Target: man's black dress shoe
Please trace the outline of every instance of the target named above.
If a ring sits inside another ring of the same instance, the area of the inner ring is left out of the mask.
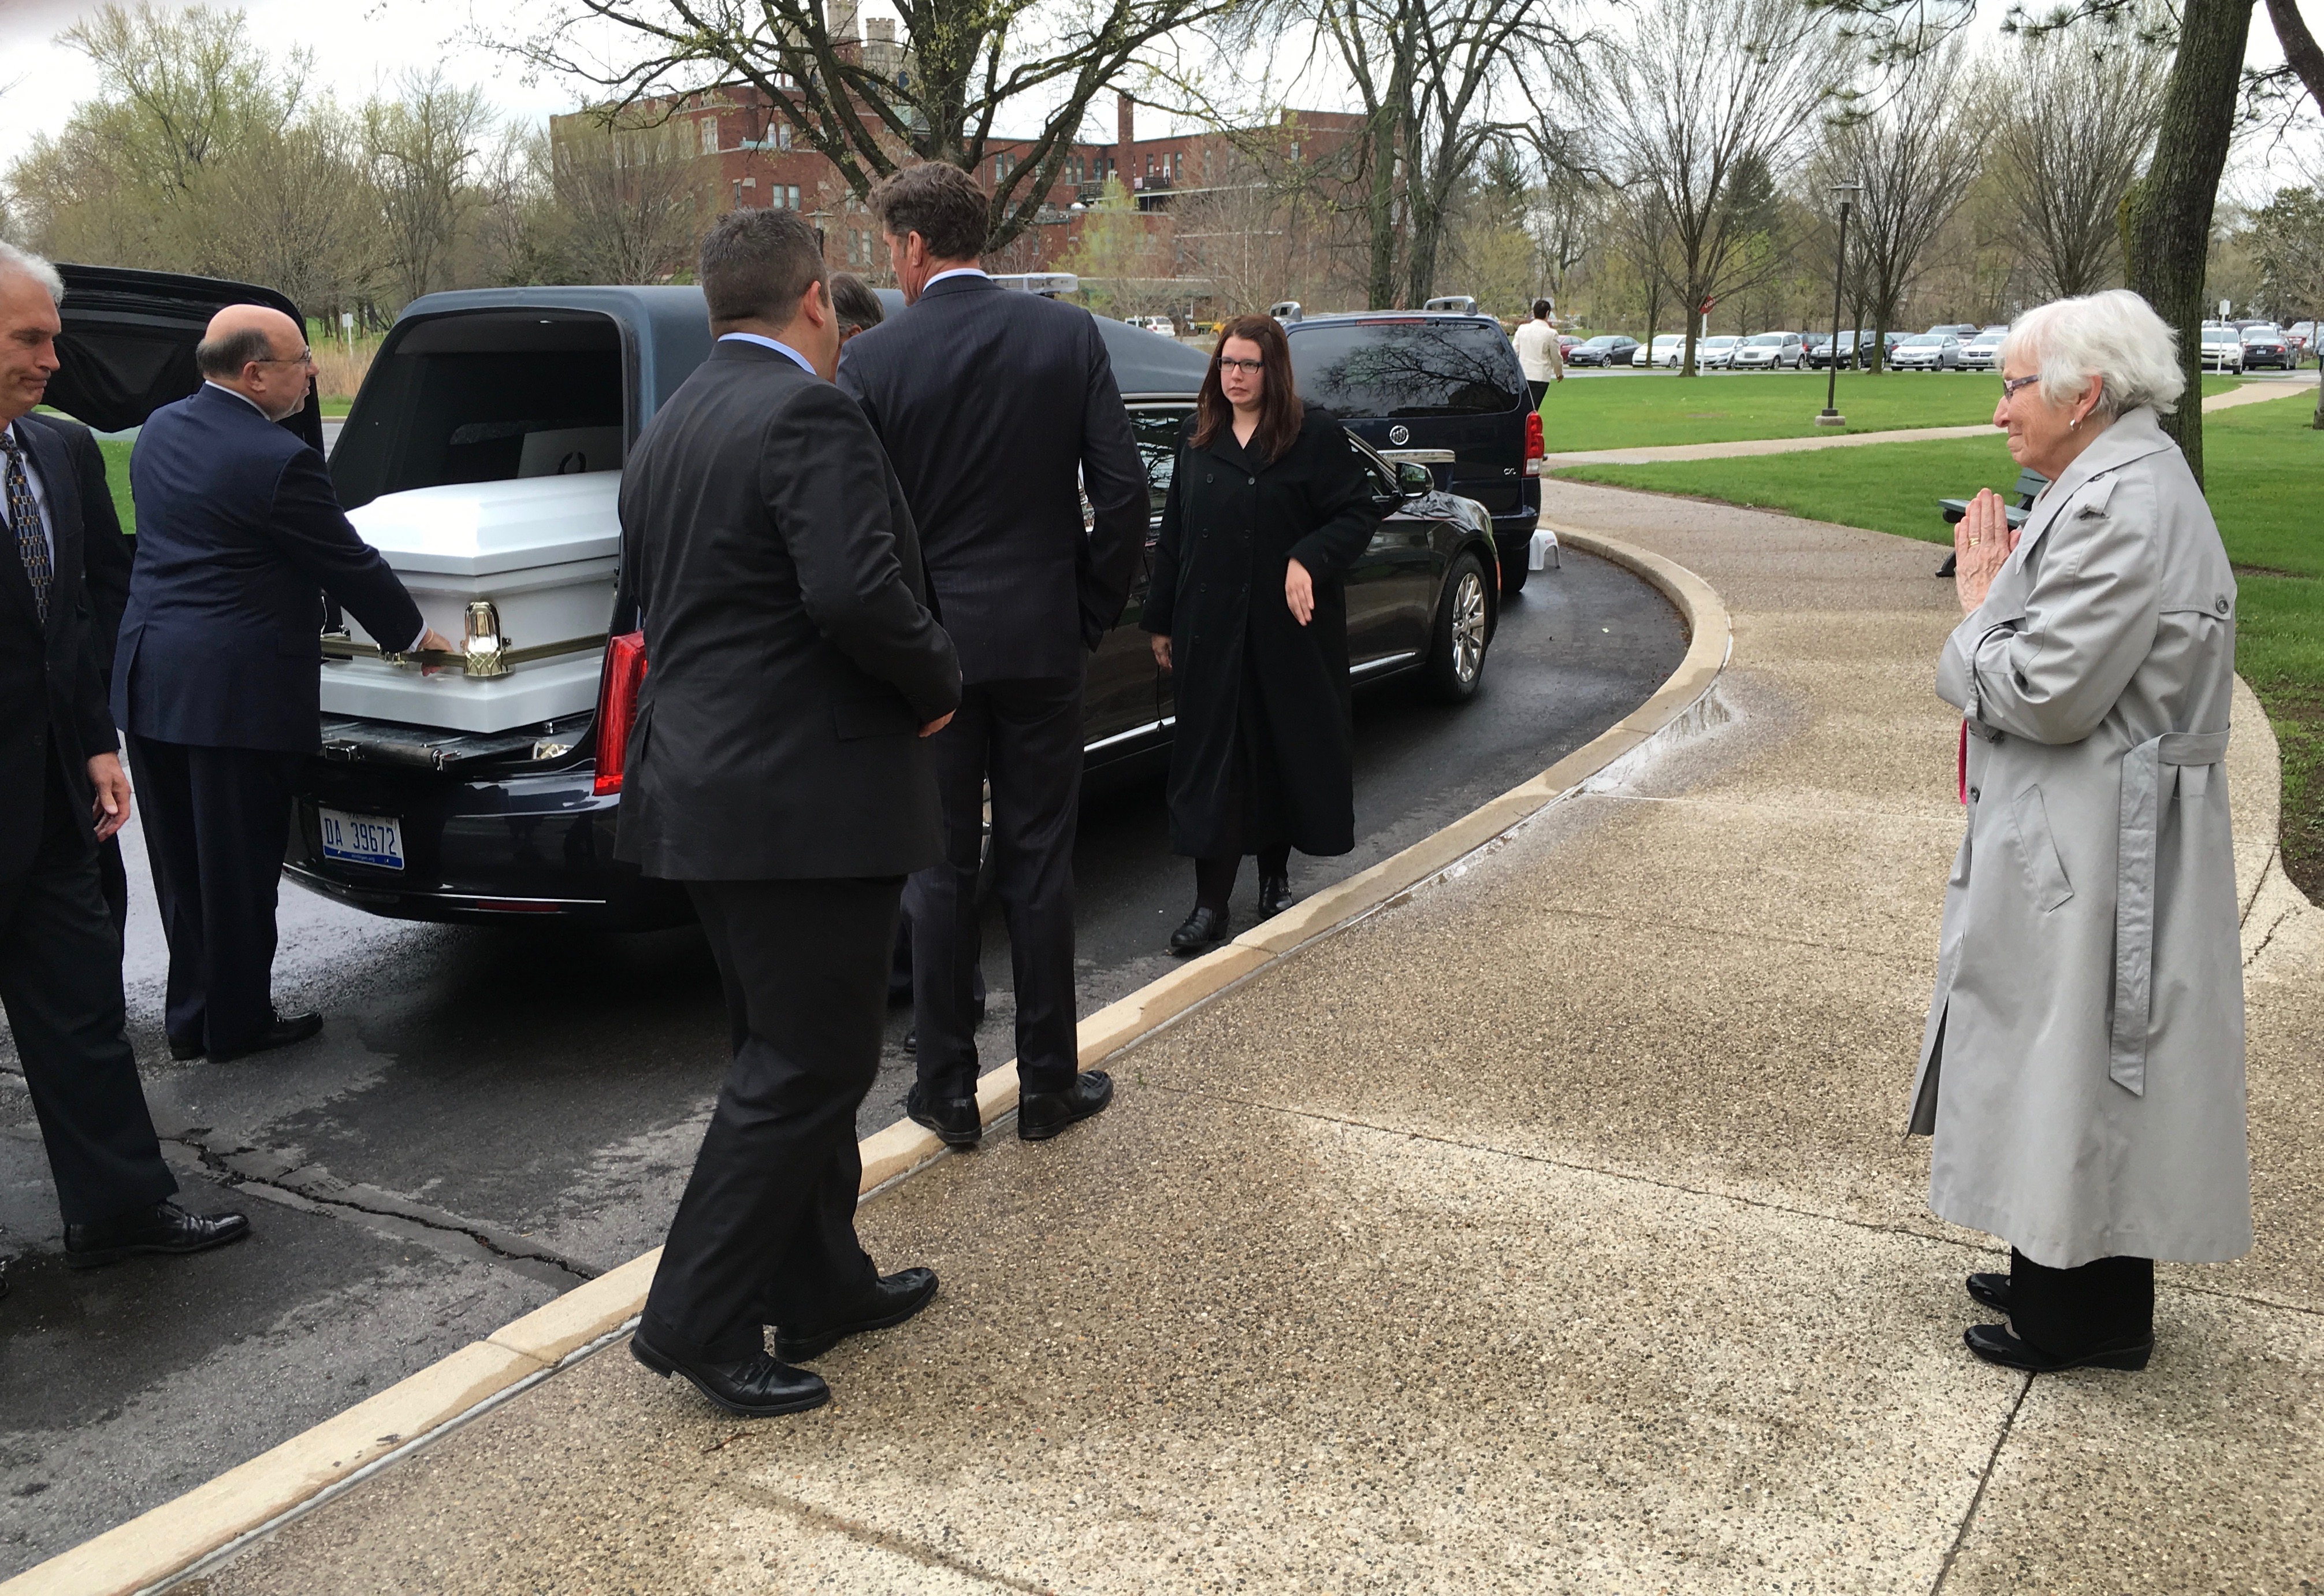
[[[2094,1349],[2077,1357],[2061,1358],[2043,1352],[1999,1325],[1977,1325],[1965,1330],[1964,1341],[1969,1351],[1987,1363],[2034,1373],[2052,1373],[2086,1367],[2136,1371],[2144,1369],[2149,1361],[2153,1344],[2151,1339]]]
[[[909,1120],[935,1132],[945,1145],[957,1148],[974,1147],[982,1138],[982,1122],[978,1102],[975,1097],[928,1098],[918,1084],[908,1090],[906,1105]]]
[[[242,1047],[228,1049],[210,1048],[208,1055],[212,1062],[227,1062],[307,1039],[319,1033],[323,1027],[323,1017],[318,1011],[308,1011],[286,1016],[276,1010],[271,1024],[254,1042]]]
[[[142,1254],[183,1254],[205,1250],[239,1241],[251,1232],[246,1215],[233,1212],[202,1214],[190,1214],[172,1202],[165,1201],[100,1222],[66,1225],[63,1255],[69,1267],[95,1268]]]
[[[914,1267],[878,1279],[871,1296],[853,1320],[821,1331],[794,1333],[777,1328],[776,1355],[784,1361],[802,1362],[816,1360],[848,1335],[896,1326],[916,1315],[936,1295],[938,1280],[933,1269]]]
[[[1262,920],[1271,918],[1293,907],[1297,900],[1291,889],[1287,875],[1260,878],[1259,896],[1259,918]]]
[[[1225,939],[1231,926],[1227,912],[1198,905],[1185,921],[1170,935],[1168,946],[1174,955],[1185,956],[1200,953]]]
[[[169,1052],[174,1061],[189,1061],[201,1057],[205,1051],[205,1044],[199,1037],[189,1038],[170,1037],[168,1040]]]
[[[631,1349],[635,1361],[665,1379],[673,1373],[684,1376],[713,1404],[741,1417],[766,1417],[805,1411],[824,1406],[831,1398],[828,1386],[820,1376],[783,1363],[761,1351],[736,1362],[718,1364],[695,1363],[677,1359],[651,1346],[641,1331],[632,1335]]]
[[[2011,1312],[2011,1277],[2006,1272],[1981,1272],[1969,1274],[1966,1283],[1968,1293],[1973,1299],[2005,1315]]]
[[[1019,1132],[1021,1140],[1034,1141],[1050,1139],[1073,1123],[1102,1112],[1111,1102],[1114,1087],[1107,1073],[1093,1069],[1077,1075],[1071,1087],[1060,1092],[1022,1093],[1019,1101]]]

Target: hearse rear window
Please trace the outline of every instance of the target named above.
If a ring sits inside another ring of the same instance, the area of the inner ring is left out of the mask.
[[[1526,407],[1527,389],[1508,337],[1493,326],[1432,318],[1422,320],[1297,326],[1289,331],[1295,376],[1301,397],[1319,403],[1342,419],[1439,416],[1503,412]]]
[[[351,509],[383,494],[422,487],[620,468],[623,450],[624,365],[618,327],[608,318],[582,311],[522,310],[443,316],[404,328],[374,364],[329,462],[342,503]]]

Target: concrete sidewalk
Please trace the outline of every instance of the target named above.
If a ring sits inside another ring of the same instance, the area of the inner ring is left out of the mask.
[[[1676,444],[1549,454],[1545,458],[1545,470],[1585,464],[1639,464],[1746,457],[1903,442],[1921,442],[1997,435],[1990,423],[1693,444]],[[2299,394],[2311,394],[2315,383],[2297,378],[2246,382],[2236,389],[2203,398],[2201,408],[2205,414]]]
[[[611,1350],[549,1379],[301,1518],[188,1588],[211,1592],[468,1591],[2303,1591],[2324,1559],[2324,1275],[2314,1232],[2323,1168],[2324,923],[2273,867],[2274,747],[2246,695],[2231,760],[2246,900],[2260,1250],[2236,1267],[2165,1269],[2158,1357],[2146,1373],[2024,1379],[1974,1362],[1959,1342],[1975,1311],[1960,1283],[1994,1246],[1926,1214],[1926,1148],[1899,1136],[1960,813],[1951,792],[1955,719],[1929,690],[1935,649],[1958,613],[1920,543],[1752,512],[1553,483],[1550,516],[1653,548],[1709,578],[1735,614],[1735,649],[1706,727],[1650,743],[1442,881],[1216,998],[1111,1062],[1122,1092],[1113,1112],[1054,1143],[947,1158],[868,1202],[862,1224],[882,1264],[933,1263],[945,1287],[919,1321],[844,1346],[823,1363],[839,1400],[802,1419],[740,1424]]]

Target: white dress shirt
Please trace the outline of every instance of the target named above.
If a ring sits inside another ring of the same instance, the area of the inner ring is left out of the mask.
[[[742,341],[757,345],[779,352],[788,357],[811,376],[821,377],[807,357],[796,349],[778,340],[760,335],[744,332],[731,332],[721,336],[716,341]]]
[[[19,447],[26,479],[35,504],[39,510],[44,540],[47,544],[51,569],[55,567],[55,535],[49,501],[39,466],[31,448],[29,437],[13,421],[0,430],[8,432]],[[0,489],[0,528],[6,529],[8,548],[14,549],[14,530],[5,489]]]
[[[936,283],[950,278],[966,276],[973,276],[990,280],[990,274],[980,268],[974,267],[955,267],[937,273],[927,280],[922,288],[922,293]]]

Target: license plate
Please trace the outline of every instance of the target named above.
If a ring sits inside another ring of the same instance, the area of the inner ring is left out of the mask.
[[[326,807],[318,808],[323,856],[327,860],[401,871],[406,866],[400,825],[397,818],[353,814]]]

